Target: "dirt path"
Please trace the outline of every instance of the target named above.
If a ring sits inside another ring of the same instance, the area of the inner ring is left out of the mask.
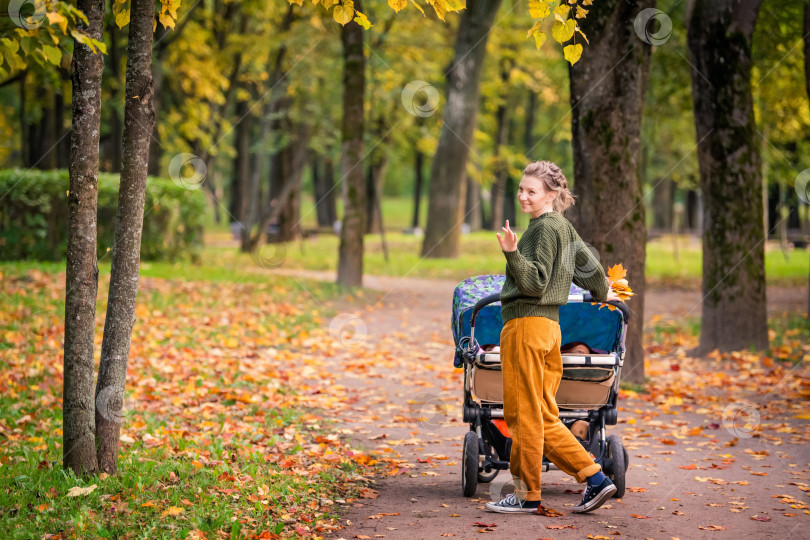
[[[400,459],[398,474],[375,481],[364,497],[341,505],[343,529],[332,538],[466,538],[527,536],[531,538],[758,538],[810,538],[810,451],[808,422],[761,408],[762,437],[726,429],[717,407],[662,407],[661,399],[678,397],[665,395],[653,403],[634,395],[620,400],[619,424],[607,431],[621,436],[631,458],[627,479],[628,493],[588,515],[573,515],[569,509],[579,501],[581,486],[557,470],[544,473],[544,504],[566,515],[554,518],[530,514],[513,516],[486,512],[483,504],[509,489],[509,475],[503,471],[491,485],[480,484],[476,496],[465,499],[461,493],[461,441],[468,428],[461,420],[460,406],[462,390],[460,371],[452,369],[453,345],[449,330],[450,306],[454,282],[366,276],[365,287],[384,292],[381,303],[373,309],[344,304],[345,313],[329,322],[333,331],[347,325],[353,327],[334,369],[341,374],[337,382],[350,390],[352,407],[340,415],[344,434],[354,440],[356,447]],[[647,299],[647,321],[656,315],[666,318],[699,315],[699,292],[650,292]],[[769,290],[772,311],[801,309],[804,291]],[[294,276],[319,279],[335,279],[332,273],[295,272]]]

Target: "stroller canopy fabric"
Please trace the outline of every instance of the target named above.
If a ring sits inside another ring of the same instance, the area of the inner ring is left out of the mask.
[[[625,329],[621,313],[589,302],[572,302],[560,307],[560,320],[562,339],[562,344],[578,341],[586,343],[593,349],[600,349],[607,352],[615,352],[622,342],[623,333]],[[501,291],[505,279],[504,275],[483,275],[464,279],[455,289],[453,298],[452,329],[456,350],[453,366],[461,367],[463,363],[459,341],[471,333],[470,322],[473,307],[482,298]],[[478,344],[500,344],[500,334],[503,324],[499,301],[482,308],[476,318],[475,339]],[[569,295],[577,295],[586,292],[572,284]]]

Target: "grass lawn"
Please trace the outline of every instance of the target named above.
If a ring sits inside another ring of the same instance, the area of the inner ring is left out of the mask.
[[[62,469],[62,344],[64,333],[64,264],[8,263],[0,265],[0,529],[0,539],[66,538],[272,538],[276,535],[318,537],[332,530],[338,504],[352,500],[363,486],[361,475],[388,465],[344,443],[328,413],[336,396],[304,378],[319,378],[329,357],[329,340],[317,334],[322,318],[332,315],[321,303],[342,293],[331,284],[308,283],[306,296],[294,280],[234,268],[146,263],[141,281],[128,372],[118,475],[78,478]],[[102,263],[96,327],[96,354],[99,358],[109,264]]]
[[[480,231],[462,236],[461,255],[456,259],[433,259],[420,257],[422,238],[396,231],[388,231],[385,236],[388,253],[386,260],[381,234],[367,235],[365,241],[364,272],[368,274],[440,279],[460,280],[474,275],[503,273],[505,264],[493,231]],[[702,266],[700,241],[680,235],[674,241],[672,237],[665,237],[648,242],[646,265],[648,286],[661,286],[691,289],[700,289]],[[337,265],[339,238],[332,234],[320,234],[292,243],[265,246],[263,258],[274,261],[271,265],[286,268],[316,270],[335,270]],[[806,287],[810,270],[810,257],[806,249],[793,249],[785,253],[778,248],[778,244],[769,244],[766,254],[766,280],[772,285]],[[208,247],[204,255],[206,264],[224,268],[239,268],[255,265],[250,256],[238,252],[238,248],[225,246],[235,245],[228,234],[220,228],[206,234],[206,242],[220,247]],[[628,275],[631,288],[634,276]]]

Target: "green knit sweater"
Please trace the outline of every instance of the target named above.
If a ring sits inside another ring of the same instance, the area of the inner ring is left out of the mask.
[[[598,261],[581,239],[569,221],[558,212],[547,212],[536,218],[532,218],[528,227],[518,242],[516,251],[504,252],[506,259],[506,278],[501,294],[502,316],[504,322],[519,317],[540,316],[559,321],[559,306],[567,303],[571,283],[590,291],[595,301],[603,301],[607,298],[608,288],[604,270]]]

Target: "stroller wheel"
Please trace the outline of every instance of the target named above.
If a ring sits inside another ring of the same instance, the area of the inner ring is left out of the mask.
[[[493,481],[497,476],[499,472],[499,469],[494,469],[489,472],[479,471],[477,475],[477,479],[479,483],[489,483]],[[495,450],[491,444],[484,442],[484,446],[489,447],[488,454],[496,454]]]
[[[607,450],[608,456],[611,460],[612,464],[608,476],[616,486],[617,490],[613,497],[618,498],[624,497],[625,492],[625,478],[627,467],[629,463],[629,458],[620,438],[616,435],[610,435],[607,439]]]
[[[465,434],[463,447],[462,466],[462,489],[464,497],[470,497],[474,495],[477,489],[479,456],[479,444],[477,435],[474,431],[470,431]]]
[[[477,475],[477,479],[479,483],[491,483],[497,476],[499,472],[499,469],[494,469],[488,473],[486,472],[479,472]]]

